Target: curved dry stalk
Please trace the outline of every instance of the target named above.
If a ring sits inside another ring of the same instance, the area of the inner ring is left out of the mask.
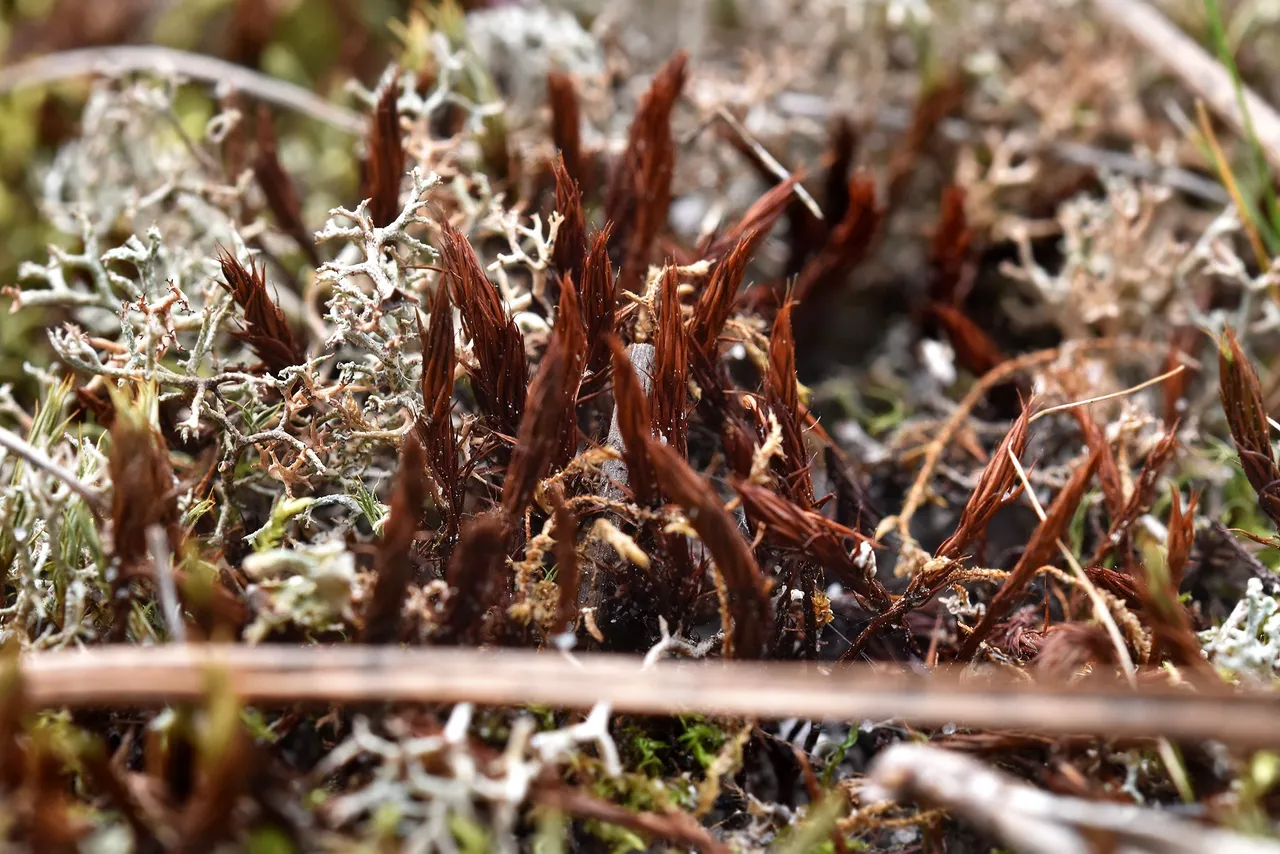
[[[1186,369],[1187,365],[1180,365],[1166,372],[1123,390],[1066,403],[1047,408],[1036,413],[1030,418],[1031,424],[1048,415],[1090,405],[1096,403],[1127,396],[1172,378],[1182,373]]]
[[[163,73],[170,72],[210,83],[224,84],[264,100],[298,111],[341,130],[354,134],[364,133],[366,122],[358,113],[330,103],[302,87],[214,57],[155,45],[97,47],[69,50],[37,57],[0,70],[0,94],[31,86],[97,73],[110,75],[142,71]]]

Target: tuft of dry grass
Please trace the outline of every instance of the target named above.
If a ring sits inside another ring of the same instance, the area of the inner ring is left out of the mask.
[[[254,175],[268,206],[278,225],[294,242],[313,266],[320,267],[321,261],[313,234],[306,226],[301,216],[301,202],[293,180],[284,169],[279,159],[277,137],[270,110],[264,105],[260,105],[256,122],[257,150],[252,165]]]
[[[552,115],[551,124],[552,142],[559,153],[558,160],[569,180],[580,186],[589,186],[588,176],[581,139],[582,118],[577,87],[571,75],[553,68],[547,74],[547,93]],[[559,185],[560,179],[557,175],[557,209],[565,214],[565,208],[560,206]]]
[[[738,239],[726,255],[718,259],[706,286],[699,294],[688,322],[688,338],[699,359],[709,363],[716,361],[718,340],[730,315],[742,284],[747,265],[758,241],[758,232],[748,232]]]
[[[935,550],[935,557],[953,560],[961,556],[972,542],[982,535],[992,518],[999,509],[1017,498],[1021,488],[1010,455],[1020,457],[1025,452],[1031,408],[1026,406],[991,457],[963,510],[955,532]]]
[[[562,468],[573,455],[578,443],[575,407],[585,348],[577,296],[571,280],[562,283],[556,323],[546,352],[529,386],[526,410],[522,419],[503,487],[502,508],[513,519],[519,519],[528,508],[537,487],[553,467]]]
[[[504,513],[490,513],[472,518],[462,526],[458,542],[453,550],[445,577],[451,591],[434,641],[441,644],[476,644],[488,639],[489,622],[485,618],[491,609],[498,611],[508,597],[510,585],[505,562],[510,525]]]
[[[950,184],[943,193],[939,217],[930,248],[930,278],[928,290],[930,303],[954,308],[962,302],[968,288],[971,264],[968,252],[973,242],[973,233],[968,224],[965,207],[966,193],[962,187]]]
[[[960,646],[956,656],[961,660],[970,659],[995,626],[1010,610],[1025,587],[1042,567],[1051,562],[1058,550],[1058,546],[1090,483],[1098,466],[1099,454],[1095,452],[1090,454],[1085,463],[1076,467],[1070,478],[1049,507],[1044,518],[1036,528],[1018,561],[995,595],[988,602],[982,618]]]
[[[710,484],[696,474],[678,451],[669,444],[651,438],[647,444],[648,455],[661,491],[680,507],[709,552],[724,586],[723,650],[726,658],[754,659],[764,657],[768,650],[768,629],[770,622],[769,583],[761,571],[735,520],[724,508]]]
[[[687,455],[687,406],[688,337],[685,331],[678,291],[679,285],[678,273],[674,266],[668,265],[663,269],[658,299],[659,303],[656,333],[654,339],[654,370],[649,400],[652,425],[655,432],[682,457]]]
[[[552,169],[555,182],[555,199],[556,209],[563,217],[553,248],[552,264],[562,278],[569,278],[578,283],[584,282],[584,265],[587,252],[586,216],[583,207],[580,185],[568,168],[563,153],[553,161]]]
[[[616,282],[608,251],[611,226],[607,224],[593,235],[583,263],[583,273],[579,280],[586,352],[584,371],[593,386],[598,385],[598,379],[606,375],[611,357],[608,339],[615,331],[617,320],[617,301]]]
[[[453,400],[454,378],[457,362],[452,311],[448,288],[440,286],[432,298],[429,328],[423,330],[420,316],[418,329],[422,344],[422,365],[421,388],[424,406],[422,415],[415,425],[437,491],[442,500],[435,502],[447,515],[447,529],[444,540],[450,543],[457,532],[464,496],[464,489],[458,463],[458,442],[453,424]]]
[[[135,393],[127,389],[110,388],[115,414],[109,431],[111,440],[108,463],[113,486],[111,507],[112,561],[114,565],[111,587],[112,614],[111,637],[117,641],[125,641],[132,600],[129,590],[132,582],[142,574],[149,557],[148,531],[153,525],[164,528],[171,547],[179,544],[179,514],[174,471],[165,440],[152,421],[155,399],[153,390],[143,386]]]
[[[848,207],[843,217],[835,223],[815,256],[800,270],[791,293],[792,299],[809,309],[827,295],[866,257],[882,225],[885,210],[877,203],[876,182],[869,176],[857,173],[849,181],[847,187]]]

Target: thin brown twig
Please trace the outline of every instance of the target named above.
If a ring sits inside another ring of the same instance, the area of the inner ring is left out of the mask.
[[[580,790],[561,785],[535,788],[533,797],[542,806],[554,808],[578,818],[590,818],[625,827],[643,834],[680,843],[704,854],[729,854],[730,849],[688,814],[680,811],[664,813],[639,812]]]
[[[1186,369],[1186,365],[1179,365],[1173,369],[1128,388],[1119,391],[1053,406],[1036,412],[1030,419],[1031,424],[1050,414],[1069,410],[1096,403],[1127,396],[1176,376]]]

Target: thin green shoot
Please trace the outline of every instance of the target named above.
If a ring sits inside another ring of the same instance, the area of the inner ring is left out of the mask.
[[[1270,226],[1263,230],[1272,256],[1277,254],[1276,247],[1280,233],[1280,208],[1275,189],[1275,177],[1271,172],[1255,129],[1245,95],[1245,87],[1227,37],[1218,0],[1205,0],[1205,7],[1211,40],[1221,62],[1231,78],[1234,92],[1244,125],[1246,139],[1249,145],[1254,179],[1261,187],[1266,208],[1265,217],[1258,217]]]

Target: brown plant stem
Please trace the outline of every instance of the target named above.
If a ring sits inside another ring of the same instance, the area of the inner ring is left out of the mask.
[[[278,645],[174,644],[144,648],[122,646],[30,653],[19,659],[28,709],[63,707],[130,708],[199,701],[207,694],[209,668],[218,665],[243,703],[260,706],[386,702],[471,702],[496,705],[537,704],[583,709],[607,701],[619,712],[641,714],[695,713],[768,719],[790,717],[895,720],[922,727],[946,725],[1139,738],[1163,735],[1176,740],[1217,739],[1234,746],[1280,746],[1280,707],[1271,691],[1233,691],[1225,685],[1195,692],[1142,681],[1136,692],[1123,683],[1034,684],[995,672],[981,677],[944,667],[925,675],[855,665],[830,676],[816,666],[774,662],[669,663],[642,671],[640,657],[582,653],[573,660],[519,649],[490,650],[350,646],[320,647]]]

